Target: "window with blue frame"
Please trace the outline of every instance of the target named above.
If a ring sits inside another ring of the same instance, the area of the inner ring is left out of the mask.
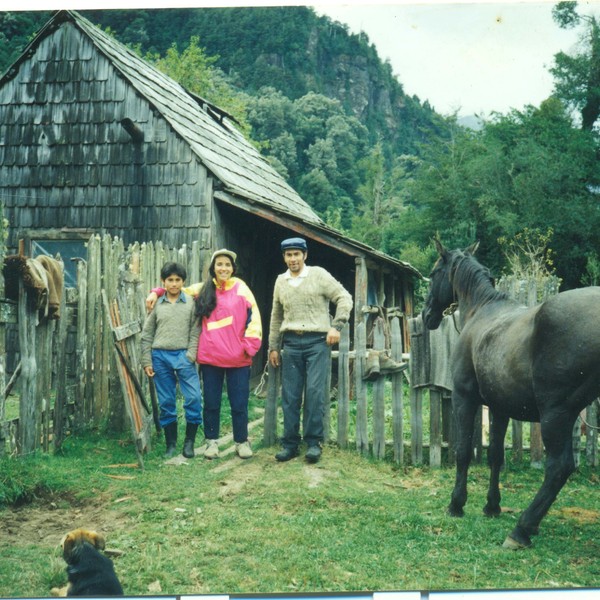
[[[34,258],[41,255],[47,255],[54,258],[59,254],[64,264],[64,279],[65,287],[72,288],[77,287],[77,259],[87,260],[87,253],[86,240],[82,239],[35,239],[31,238],[31,257]]]

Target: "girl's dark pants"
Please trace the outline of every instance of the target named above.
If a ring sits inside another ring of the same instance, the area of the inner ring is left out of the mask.
[[[200,369],[202,375],[204,404],[203,418],[204,422],[204,431],[206,439],[218,439],[220,430],[220,416],[223,385],[225,378],[227,383],[227,393],[231,409],[234,442],[243,444],[248,438],[248,406],[250,386],[250,367],[225,368],[201,364]]]

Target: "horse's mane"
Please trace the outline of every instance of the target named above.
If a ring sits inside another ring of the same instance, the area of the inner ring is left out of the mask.
[[[470,302],[474,305],[481,305],[496,301],[504,300],[508,299],[507,294],[496,290],[494,286],[494,280],[488,268],[480,264],[473,255],[467,252],[458,251],[453,257],[450,268],[450,278],[454,289],[461,292],[469,297]]]

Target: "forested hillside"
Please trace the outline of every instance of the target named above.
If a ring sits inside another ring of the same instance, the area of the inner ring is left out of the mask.
[[[420,145],[445,134],[448,125],[427,104],[404,94],[401,84],[393,75],[389,64],[383,63],[365,35],[351,35],[345,26],[322,17],[308,7],[252,7],[248,8],[229,8],[81,11],[88,19],[138,51],[188,88],[225,108],[241,122],[246,133],[308,202],[331,224],[349,230],[353,227],[352,220],[373,197],[369,175],[375,168],[388,173],[396,168],[398,157],[418,154]],[[46,21],[51,13],[0,13],[0,37],[7,40],[0,64],[2,71],[20,54],[30,35]],[[365,220],[375,232],[377,225],[368,214]],[[203,82],[198,73],[207,71]]]
[[[464,246],[480,240],[480,258],[497,275],[511,266],[511,254],[521,253],[533,266],[557,272],[567,287],[600,282],[600,183],[599,138],[596,123],[600,109],[600,53],[590,51],[600,46],[600,28],[594,16],[578,16],[576,2],[560,2],[553,11],[557,27],[579,27],[582,39],[579,55],[559,54],[550,70],[556,80],[555,95],[539,105],[492,116],[477,132],[459,126],[454,118],[437,115],[426,101],[404,94],[400,73],[397,78],[365,35],[350,34],[346,26],[318,16],[309,7],[272,7],[83,11],[84,15],[188,88],[229,112],[242,130],[300,194],[330,224],[384,252],[405,259],[427,273],[435,257],[430,238],[438,230],[447,246]],[[0,13],[0,70],[4,71],[20,54],[33,33],[47,21],[51,12]]]
[[[391,150],[397,153],[415,152],[417,143],[439,132],[441,124],[428,104],[404,94],[401,83],[394,77],[390,65],[381,61],[376,50],[365,35],[350,34],[346,26],[318,16],[310,7],[282,7],[218,8],[136,11],[82,11],[86,17],[105,28],[109,27],[122,42],[141,45],[142,52],[156,52],[163,56],[172,43],[182,50],[195,35],[208,55],[218,57],[216,64],[237,86],[249,93],[256,94],[264,87],[274,88],[293,101],[311,92],[339,100],[345,110],[362,122],[369,130],[371,141],[381,138],[391,143]]]

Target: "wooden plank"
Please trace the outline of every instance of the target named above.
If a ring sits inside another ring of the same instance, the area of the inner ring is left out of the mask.
[[[356,328],[359,323],[365,322],[366,317],[363,312],[363,307],[367,306],[368,273],[365,258],[356,258],[355,261],[356,272],[355,277],[354,304],[355,338],[356,336]],[[366,336],[365,338],[365,345],[366,343]]]
[[[331,392],[332,370],[332,365],[331,350],[329,347],[329,355],[328,359],[329,367],[327,371],[327,375],[325,385],[325,391],[323,411],[323,440],[325,444],[330,440],[331,436],[330,432],[331,422]]]
[[[442,397],[442,437],[443,441],[447,442],[448,452],[447,460],[449,464],[454,464],[456,459],[455,443],[456,435],[456,425],[453,413],[451,396],[445,391]]]
[[[114,337],[116,341],[120,341],[124,340],[141,332],[142,328],[139,321],[135,321],[119,326],[115,327],[113,330]]]
[[[540,423],[534,422],[530,424],[530,463],[533,468],[542,468],[543,464],[544,450],[541,432],[541,427]]]
[[[82,427],[84,420],[84,413],[87,382],[89,370],[89,363],[87,353],[86,327],[87,321],[87,297],[88,293],[87,280],[88,262],[81,260],[77,266],[77,283],[79,291],[79,296],[77,310],[78,315],[77,322],[76,349],[77,363],[79,367],[78,374],[78,382],[76,396],[76,410],[74,416],[74,424],[76,429]]]
[[[441,428],[441,412],[442,394],[439,389],[429,389],[430,409],[430,446],[429,450],[430,454],[429,461],[432,468],[439,468],[441,464],[442,433]]]
[[[96,344],[98,336],[93,334],[97,332],[98,320],[98,308],[97,299],[100,295],[101,291],[100,281],[101,277],[101,241],[99,236],[92,236],[88,243],[88,269],[87,276],[88,286],[86,302],[86,315],[85,338],[87,357],[87,375],[82,410],[83,421],[82,425],[86,426],[95,420],[100,421],[101,417],[96,408],[101,406],[102,398],[97,398],[97,403],[93,403],[96,396],[96,380],[98,376],[97,365]]]
[[[359,453],[363,454],[367,454],[369,450],[368,431],[367,404],[367,384],[363,379],[366,355],[366,326],[362,319],[355,328],[355,346],[356,356],[354,368],[355,379],[356,419],[356,446]]]
[[[348,448],[349,422],[350,379],[349,367],[350,335],[349,325],[346,324],[341,333],[338,358],[338,387],[337,410],[337,441],[339,448]]]
[[[373,454],[375,458],[384,459],[385,455],[385,376],[380,375],[373,383],[373,408],[372,412],[373,430]],[[377,351],[382,351],[385,347],[385,337],[383,323],[383,319],[379,316],[375,321],[374,326],[373,349]]]
[[[49,449],[50,425],[50,415],[51,411],[50,402],[52,363],[52,340],[55,323],[44,318],[38,324],[36,328],[36,359],[38,374],[36,384],[36,434],[43,451],[47,453]]]
[[[0,430],[0,459],[6,454],[6,436],[4,424],[5,418],[5,407],[8,385],[6,381],[7,374],[6,369],[7,362],[6,357],[6,329],[5,324],[9,319],[7,315],[7,307],[8,303],[4,300],[0,300],[0,391]],[[2,271],[0,268],[0,299],[3,299],[5,294],[5,283]],[[4,240],[0,240],[0,260],[3,265],[5,252]],[[14,313],[13,317],[15,324],[17,318],[16,303],[10,302],[11,307],[10,311]]]
[[[473,450],[473,461],[478,464],[482,462],[482,452],[483,448],[482,439],[482,430],[483,426],[482,421],[482,406],[480,405],[477,410],[475,417],[474,424],[474,428],[472,444]]]
[[[18,453],[23,456],[35,451],[38,445],[36,410],[37,376],[38,372],[36,358],[36,337],[37,311],[32,311],[28,309],[29,301],[21,279],[19,285],[18,315],[19,343],[22,367],[20,376],[21,392],[19,407]]]
[[[66,295],[64,292],[61,299],[60,310],[61,317],[59,321],[56,348],[57,353],[56,360],[56,381],[55,398],[53,414],[53,446],[55,452],[61,448],[65,433],[65,409],[67,402],[67,369],[66,342],[71,311],[67,312],[66,301]]]
[[[586,461],[588,466],[596,468],[599,464],[598,453],[598,427],[599,421],[598,416],[599,400],[595,400],[592,404],[588,406],[585,412],[586,418]]]
[[[403,380],[404,372],[392,374],[391,378],[392,382],[392,409],[393,431],[393,445],[394,463],[403,464],[404,460],[404,445],[403,440],[404,432],[403,428],[404,392]],[[403,361],[403,343],[400,320],[397,316],[391,319],[391,358],[397,362]]]
[[[268,367],[267,392],[265,407],[263,434],[263,442],[265,446],[273,446],[277,441],[277,417],[278,401],[280,378],[280,373],[281,369],[278,367],[273,367],[269,362]]]
[[[522,460],[523,452],[523,436],[522,429],[523,423],[515,420],[511,420],[512,424],[512,442],[513,456],[514,460],[518,461]]]
[[[410,405],[411,409],[410,414],[411,436],[411,461],[413,466],[421,465],[423,461],[423,433],[422,426],[423,422],[422,407],[422,403],[423,389],[411,385],[410,392]],[[415,380],[412,375],[412,371],[415,367],[411,361],[411,381]]]

